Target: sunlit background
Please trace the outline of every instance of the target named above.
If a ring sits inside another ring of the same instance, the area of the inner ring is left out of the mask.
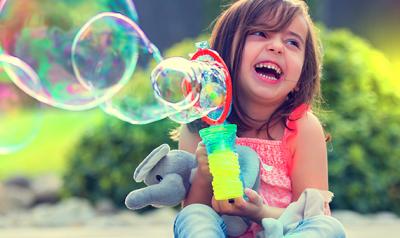
[[[179,125],[167,119],[145,125],[133,125],[96,107],[90,110],[77,111],[65,110],[40,103],[23,92],[13,83],[7,70],[14,65],[0,68],[0,237],[3,228],[10,232],[3,235],[14,234],[16,226],[34,228],[88,225],[87,220],[101,218],[93,227],[104,228],[113,223],[104,219],[104,215],[115,218],[114,223],[121,227],[125,224],[133,227],[154,225],[154,236],[171,236],[171,228],[175,211],[164,214],[164,218],[154,223],[123,220],[129,215],[114,216],[125,209],[123,200],[128,192],[144,186],[131,180],[135,168],[150,151],[161,143],[167,143],[176,148],[176,141],[171,140],[170,131]],[[387,237],[396,237],[400,231],[395,222],[400,214],[400,120],[400,0],[309,0],[311,15],[320,28],[325,58],[322,86],[326,101],[324,108],[326,113],[321,115],[325,128],[334,138],[329,144],[330,185],[336,196],[332,205],[334,211],[352,230],[354,237],[372,237],[384,230],[388,231]],[[128,8],[121,12],[137,22],[150,41],[159,48],[163,57],[178,56],[186,58],[195,51],[194,43],[208,38],[214,20],[230,1],[226,0],[135,0],[137,16]],[[140,95],[141,102],[147,100],[146,95],[151,88],[147,81],[155,62],[153,58],[148,65],[140,61],[127,87],[118,95]],[[4,16],[0,11],[0,43],[10,42],[13,31],[33,7],[22,5],[12,22],[4,20]],[[41,9],[50,13],[52,21],[58,21],[67,26],[70,22],[62,22],[63,11],[73,19],[85,18],[85,14],[74,11],[68,12],[65,7],[53,6],[46,0],[47,8]],[[88,14],[104,5],[109,10],[116,10],[124,0],[84,2],[79,10]],[[72,217],[80,210],[90,212],[62,221],[55,219],[40,220],[41,217],[62,216],[69,213]],[[68,209],[39,210],[48,203],[58,206],[63,203]],[[135,236],[150,234],[150,230],[143,231],[125,230]],[[80,197],[84,200],[76,205],[70,198]],[[18,214],[22,210],[26,212],[28,220]],[[382,230],[362,230],[366,227],[376,227]],[[67,0],[58,3],[76,3],[81,1]],[[147,208],[139,212],[145,217]],[[390,231],[396,231],[396,235],[390,236]],[[135,110],[139,110],[135,103]]]
[[[400,38],[400,11],[400,1],[396,0],[369,1],[355,0],[351,1],[339,0],[322,0],[320,1],[314,1],[317,5],[315,11],[316,18],[318,19],[331,28],[348,28],[357,35],[363,37],[374,47],[380,50],[394,63],[398,66],[400,62],[400,47],[398,41]]]

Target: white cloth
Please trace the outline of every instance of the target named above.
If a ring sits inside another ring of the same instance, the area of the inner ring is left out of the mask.
[[[262,219],[262,223],[264,230],[264,236],[270,238],[278,238],[282,237],[289,231],[295,229],[302,220],[312,217],[320,215],[330,215],[330,212],[328,204],[332,200],[333,194],[329,191],[324,191],[316,189],[309,189],[311,188],[305,190],[297,201],[290,204],[279,218],[280,219],[266,218]]]

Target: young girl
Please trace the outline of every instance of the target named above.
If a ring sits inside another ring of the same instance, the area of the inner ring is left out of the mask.
[[[175,222],[174,232],[176,237],[225,237],[226,229],[220,214],[236,215],[247,217],[254,222],[242,237],[254,237],[261,229],[260,223],[263,218],[278,218],[290,203],[297,200],[302,192],[307,188],[314,188],[328,191],[327,156],[325,138],[320,122],[310,110],[310,105],[319,98],[320,78],[320,57],[318,43],[314,33],[314,26],[310,18],[306,4],[299,0],[238,0],[220,16],[212,32],[211,47],[218,52],[227,64],[231,74],[233,87],[233,105],[228,121],[238,125],[237,144],[251,147],[259,154],[262,164],[260,174],[261,181],[258,193],[246,188],[245,193],[249,199],[238,198],[233,201],[215,201],[212,196],[211,177],[208,166],[206,150],[198,134],[199,123],[192,123],[181,128],[179,143],[179,148],[196,154],[199,166],[197,172],[193,178],[191,188],[183,204],[183,210],[179,213]],[[345,237],[343,228],[339,222],[330,216],[322,216],[310,221],[304,220],[289,237]],[[271,166],[272,170],[264,169]]]

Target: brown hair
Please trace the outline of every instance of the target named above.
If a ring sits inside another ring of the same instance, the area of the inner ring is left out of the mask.
[[[233,106],[227,121],[238,125],[238,134],[251,128],[248,122],[252,120],[250,116],[245,113],[238,102],[239,98],[238,79],[244,45],[247,37],[257,26],[257,22],[261,19],[266,23],[264,30],[275,32],[280,31],[288,26],[296,16],[300,14],[305,17],[308,27],[308,32],[306,37],[305,50],[305,56],[302,70],[299,81],[297,85],[298,90],[295,90],[289,93],[287,100],[274,111],[271,116],[258,130],[266,129],[269,138],[272,139],[269,133],[269,129],[271,125],[281,122],[285,125],[288,116],[295,108],[304,103],[311,104],[319,103],[321,98],[320,91],[320,81],[321,61],[319,44],[315,32],[315,28],[308,12],[308,7],[304,1],[296,0],[240,0],[235,2],[226,10],[220,15],[214,26],[210,40],[211,48],[217,51],[223,59],[227,65],[231,74],[233,89]],[[193,124],[189,124],[189,129],[194,130],[193,126],[198,128],[198,122]]]

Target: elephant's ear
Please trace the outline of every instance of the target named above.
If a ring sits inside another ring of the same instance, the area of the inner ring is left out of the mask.
[[[151,152],[138,166],[135,170],[134,175],[133,177],[136,182],[142,182],[145,178],[147,175],[163,157],[167,155],[170,150],[170,148],[168,144],[162,144]]]

